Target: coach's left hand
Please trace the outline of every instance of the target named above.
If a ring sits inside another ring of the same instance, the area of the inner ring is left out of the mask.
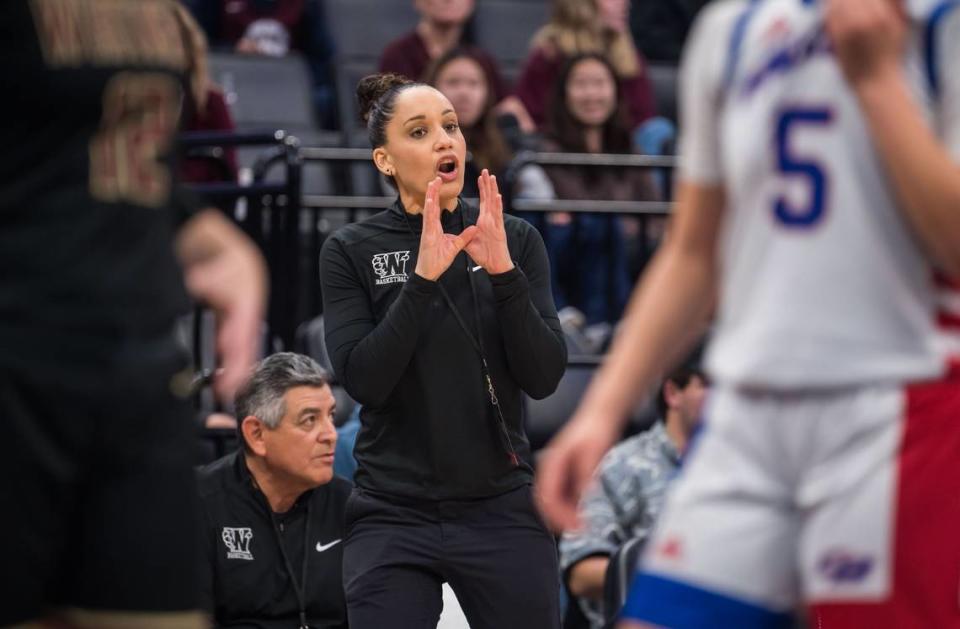
[[[490,175],[485,168],[478,179],[478,184],[480,199],[480,207],[476,234],[465,250],[474,261],[492,275],[502,274],[515,268],[508,247],[504,224],[502,196],[500,195],[495,177]]]

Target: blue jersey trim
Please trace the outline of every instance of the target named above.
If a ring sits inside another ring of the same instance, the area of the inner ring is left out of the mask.
[[[738,17],[733,28],[729,45],[727,61],[724,77],[724,85],[728,90],[732,85],[737,67],[738,66],[744,37],[747,27],[759,4],[759,0],[751,0],[749,5]]]
[[[959,0],[943,0],[931,13],[926,25],[924,36],[926,71],[929,88],[934,97],[939,96],[940,85],[937,60],[936,55],[937,51],[936,36],[937,28],[950,11],[960,5]]]
[[[783,629],[793,626],[791,613],[773,611],[757,605],[711,592],[670,579],[641,572],[635,579],[622,614],[622,618],[650,623],[672,629],[712,629],[725,628],[748,629]]]

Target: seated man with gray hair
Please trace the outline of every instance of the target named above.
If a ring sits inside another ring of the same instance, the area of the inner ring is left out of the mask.
[[[202,572],[205,604],[217,627],[297,628],[330,629],[348,627],[342,580],[342,539],[344,535],[344,508],[352,484],[332,474],[337,435],[334,425],[335,400],[325,373],[312,358],[294,353],[277,353],[260,362],[236,399],[241,445],[238,451],[211,463],[199,472],[202,525]]]

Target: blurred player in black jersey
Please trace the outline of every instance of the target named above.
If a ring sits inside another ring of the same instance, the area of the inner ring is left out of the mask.
[[[203,68],[190,43],[194,25],[176,1],[10,0],[0,10],[0,58],[3,62],[6,119],[0,127],[0,415],[5,447],[0,460],[0,557],[0,626],[40,620],[71,627],[203,627],[197,608],[195,496],[190,460],[192,432],[186,393],[187,359],[171,334],[175,319],[188,306],[188,295],[209,305],[219,315],[218,346],[223,368],[214,385],[220,396],[231,396],[252,364],[265,293],[264,265],[254,246],[224,216],[200,208],[174,186],[167,160],[186,91],[206,83],[189,77]]]

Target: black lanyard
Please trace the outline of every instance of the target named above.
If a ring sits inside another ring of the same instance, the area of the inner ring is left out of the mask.
[[[295,594],[299,607],[299,615],[300,629],[309,629],[307,622],[305,597],[307,577],[307,572],[310,544],[311,504],[312,495],[306,498],[306,516],[303,545],[303,558],[301,574],[301,580],[297,580],[293,567],[285,548],[276,516],[267,505],[276,540]]]
[[[485,354],[481,329],[481,322],[479,306],[479,300],[473,276],[473,265],[469,255],[464,252],[467,262],[466,270],[472,294],[477,330],[477,337],[472,333],[456,306],[438,277],[436,283],[443,297],[461,328],[470,341],[480,358],[488,396],[491,403],[497,415],[499,432],[504,447],[513,465],[519,467],[519,458],[512,443],[505,418],[502,411]],[[412,238],[417,238],[406,212],[402,205],[400,209],[403,215]],[[465,209],[461,205],[461,232],[466,229]]]

